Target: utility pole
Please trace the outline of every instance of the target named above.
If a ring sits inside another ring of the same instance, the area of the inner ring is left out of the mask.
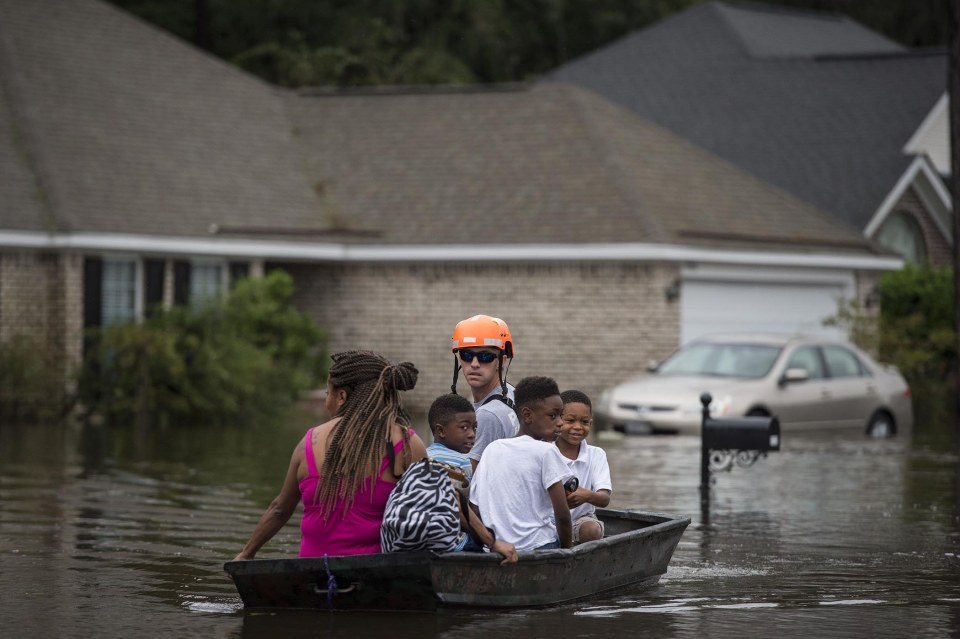
[[[960,454],[960,217],[957,204],[960,197],[960,0],[948,0],[949,21],[948,88],[951,161],[950,188],[952,203],[953,269],[955,298],[954,305],[954,324],[958,349],[952,372],[952,382],[957,410],[954,424],[956,449]],[[958,514],[960,514],[960,462],[957,463],[955,484],[955,497]]]

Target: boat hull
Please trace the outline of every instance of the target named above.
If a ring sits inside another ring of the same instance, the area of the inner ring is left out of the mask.
[[[656,584],[664,573],[689,519],[656,513],[609,510],[597,510],[606,527],[606,538],[567,549],[523,552],[516,565],[500,566],[501,556],[484,553],[443,553],[417,552],[313,558],[227,562],[224,567],[234,581],[246,608],[317,608],[379,610],[433,610],[445,606],[494,607],[531,607],[560,604],[626,586],[644,587]]]

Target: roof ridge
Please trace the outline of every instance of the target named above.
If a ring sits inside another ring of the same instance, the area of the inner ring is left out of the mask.
[[[757,12],[804,17],[816,19],[831,20],[842,22],[847,21],[856,22],[844,13],[834,11],[779,5],[773,5],[745,0],[713,0],[709,4],[725,5],[732,8]]]
[[[657,222],[651,215],[647,214],[643,198],[629,179],[620,161],[617,160],[618,154],[611,152],[608,137],[595,122],[590,109],[583,103],[586,95],[593,93],[586,89],[566,83],[555,83],[560,89],[566,100],[571,106],[575,115],[584,127],[586,135],[594,144],[599,159],[609,170],[613,182],[636,219],[643,232],[651,241],[660,242],[666,241],[668,237],[663,225]],[[610,104],[614,104],[600,95],[593,94],[599,99]],[[636,114],[630,113],[631,116],[637,117]]]

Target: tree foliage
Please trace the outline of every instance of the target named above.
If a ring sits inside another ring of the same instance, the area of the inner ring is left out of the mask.
[[[694,4],[699,0],[534,0],[519,3],[502,0],[399,0],[387,3],[369,0],[112,0],[115,4],[279,86],[347,86],[393,84],[459,84],[521,81],[537,76],[625,34]]]
[[[920,266],[909,264],[902,270],[883,274],[880,283],[880,312],[879,316],[855,302],[841,300],[837,315],[826,320],[825,324],[844,328],[852,341],[868,351],[878,353],[881,360],[895,365],[912,382],[924,379],[941,380],[946,378],[957,355],[953,310],[953,269],[945,267]]]
[[[900,271],[885,273],[881,280],[880,352],[882,357],[896,364],[908,378],[946,378],[957,353],[957,346],[954,319],[953,268],[907,265]]]
[[[503,0],[352,0],[110,0],[117,5],[277,85],[291,87],[381,85],[456,84],[522,81],[535,77],[629,33],[689,7],[703,0],[528,0],[520,3]],[[945,13],[947,0],[914,1],[910,0],[765,0],[772,4],[841,12],[909,46],[944,45],[947,40]]]
[[[286,406],[303,391],[316,385],[323,377],[325,335],[309,318],[292,307],[293,281],[287,274],[276,270],[261,280],[243,279],[224,300],[196,307],[176,307],[142,322],[106,327],[96,335],[97,348],[91,350],[80,371],[78,389],[81,404],[111,422],[183,420],[229,423],[266,415]]]
[[[65,391],[65,368],[62,358],[53,347],[37,339],[24,335],[18,335],[0,343],[0,422],[34,421],[59,418],[65,414],[70,406],[70,399]]]

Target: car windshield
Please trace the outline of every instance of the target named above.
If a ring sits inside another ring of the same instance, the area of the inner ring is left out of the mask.
[[[741,343],[709,343],[701,342],[688,345],[663,362],[656,370],[657,374],[666,375],[702,375],[739,378],[759,378],[765,376],[770,370],[782,349],[778,346]]]

